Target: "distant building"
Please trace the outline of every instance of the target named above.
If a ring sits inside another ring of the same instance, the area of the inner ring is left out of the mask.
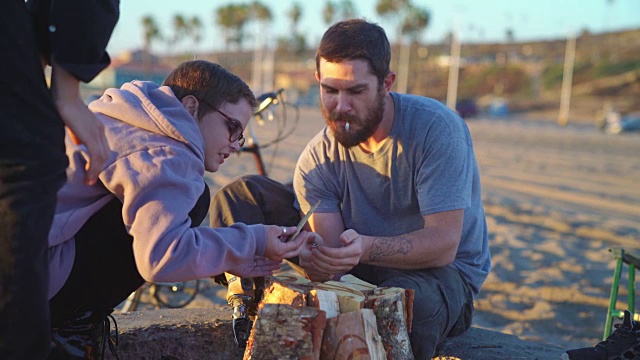
[[[118,88],[123,84],[135,80],[146,80],[161,84],[169,73],[174,69],[171,66],[164,64],[159,57],[146,52],[142,50],[138,50],[130,52],[125,52],[116,57],[112,58],[111,64],[103,71],[91,82],[87,86],[89,91],[101,91],[105,89],[114,87]]]

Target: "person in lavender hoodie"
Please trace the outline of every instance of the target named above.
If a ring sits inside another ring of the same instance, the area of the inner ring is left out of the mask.
[[[160,86],[152,82],[134,81],[105,91],[102,97],[90,103],[89,108],[104,125],[111,154],[95,185],[87,186],[82,183],[87,160],[85,147],[75,145],[67,136],[66,147],[70,165],[67,171],[68,182],[58,193],[57,206],[49,237],[50,282],[49,295],[55,348],[52,354],[91,357],[101,346],[99,337],[94,335],[117,305],[145,282],[177,282],[209,277],[227,272],[243,277],[266,276],[278,268],[282,259],[297,255],[304,243],[314,241],[316,234],[307,232],[292,241],[282,242],[281,236],[295,232],[295,227],[237,223],[225,228],[197,227],[206,215],[209,203],[209,192],[203,178],[206,171],[215,172],[231,154],[239,150],[244,140],[242,133],[252,115],[257,101],[246,83],[217,64],[200,60],[186,62],[177,67]]]

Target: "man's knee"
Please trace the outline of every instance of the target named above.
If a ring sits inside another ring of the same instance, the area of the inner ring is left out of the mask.
[[[413,319],[413,330],[420,332],[422,328],[438,329],[438,336],[440,341],[446,336],[457,335],[467,330],[470,325],[473,311],[473,299],[470,291],[455,268],[449,267],[415,272],[410,271],[404,272],[398,272],[397,276],[390,277],[383,282],[382,286],[395,286],[414,290]]]
[[[398,277],[390,279],[384,282],[383,286],[393,286],[413,290],[414,294],[413,305],[413,326],[434,325],[444,320],[446,322],[447,309],[441,287],[442,287],[436,279],[424,279],[412,276],[407,277]]]
[[[296,225],[300,213],[294,209],[294,195],[292,189],[274,180],[262,175],[246,175],[237,178],[214,194],[211,204],[210,213],[211,227],[227,226],[236,222],[243,222],[249,224],[257,224],[255,223],[282,225]]]

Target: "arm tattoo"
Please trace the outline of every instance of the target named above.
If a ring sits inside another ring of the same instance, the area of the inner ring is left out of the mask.
[[[413,247],[412,242],[410,239],[402,237],[394,237],[392,238],[376,238],[373,243],[372,247],[369,254],[369,259],[373,261],[379,260],[386,256],[392,256],[398,254],[407,255],[411,251]]]

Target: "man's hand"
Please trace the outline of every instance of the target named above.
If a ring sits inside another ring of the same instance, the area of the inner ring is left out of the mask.
[[[313,251],[317,248],[322,246],[326,246],[322,238],[319,234],[312,232],[312,236],[309,236],[305,244],[298,255],[299,265],[303,268],[304,272],[304,276],[313,281],[326,281],[332,278],[334,274],[323,273],[318,271],[315,267],[312,262],[312,257]]]
[[[360,262],[364,249],[363,239],[355,230],[349,229],[340,235],[340,240],[343,245],[342,247],[334,248],[323,246],[311,248],[310,254],[306,255],[301,264],[305,269],[309,278],[314,281],[325,281],[338,278],[349,271]]]
[[[70,137],[76,145],[84,144],[87,149],[89,158],[85,169],[87,172],[84,178],[85,185],[94,185],[99,174],[108,160],[109,152],[108,144],[104,132],[104,126],[87,107],[80,98],[79,91],[79,81],[53,60],[52,70],[51,93],[56,107],[61,117],[68,129]]]

